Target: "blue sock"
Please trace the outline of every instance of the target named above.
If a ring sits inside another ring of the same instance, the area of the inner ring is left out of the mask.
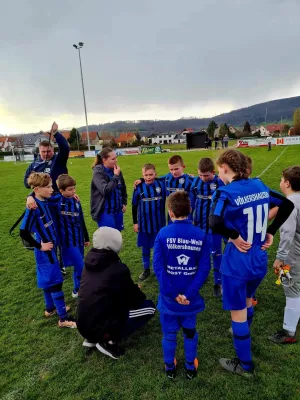
[[[74,287],[74,291],[77,292],[79,291],[81,278],[84,264],[82,259],[80,255],[74,261],[73,279]]]
[[[43,293],[44,293],[45,307],[47,311],[51,311],[55,309],[55,307],[51,294],[51,292],[47,291],[44,290]]]
[[[81,275],[82,274],[78,275],[78,271],[75,270],[75,266],[74,268],[73,275],[74,291],[74,292],[78,292],[80,287]]]
[[[193,338],[188,338],[186,334],[184,334],[184,346],[185,358],[186,362],[185,365],[186,369],[193,370],[194,368],[194,361],[196,357],[197,359],[198,338],[198,334],[196,331]]]
[[[64,299],[64,295],[63,291],[60,291],[56,292],[51,292],[52,298],[56,308],[57,309],[57,313],[60,319],[65,319],[68,315],[66,309],[65,301]]]
[[[177,336],[176,332],[169,332],[171,333],[166,333],[163,335],[162,344],[163,349],[164,361],[165,364],[167,369],[173,369],[174,367],[174,362],[176,351],[177,342],[176,337]]]
[[[142,249],[142,257],[143,265],[144,269],[149,269],[150,267],[150,255],[151,249],[143,246]]]
[[[250,307],[248,307],[247,310],[247,320],[249,328],[250,328],[250,327],[252,323],[254,312],[254,307],[252,306]]]
[[[232,321],[233,337],[234,345],[237,355],[240,360],[241,365],[245,370],[249,370],[253,368],[253,365],[251,351],[251,340],[249,327],[247,321],[243,322],[236,322]]]
[[[214,283],[220,285],[221,285],[221,277],[220,268],[222,259],[222,255],[218,253],[220,255],[214,254],[213,255],[214,276]]]

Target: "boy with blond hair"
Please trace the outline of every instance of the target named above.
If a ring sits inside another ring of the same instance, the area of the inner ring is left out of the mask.
[[[56,231],[48,205],[47,199],[49,199],[53,193],[52,182],[49,174],[41,173],[31,173],[28,179],[28,184],[34,191],[37,209],[26,209],[25,215],[20,228],[20,235],[22,239],[26,241],[34,248],[35,252],[37,279],[37,287],[43,289],[46,309],[44,314],[47,317],[57,314],[59,315],[58,327],[76,328],[76,323],[68,314],[69,307],[66,307],[62,287],[63,279],[56,253]],[[36,234],[33,239],[31,233]]]
[[[164,183],[156,179],[156,172],[154,164],[145,164],[142,169],[143,182],[134,189],[132,200],[132,213],[134,228],[134,230],[137,234],[137,246],[142,248],[142,256],[144,271],[140,274],[139,279],[142,281],[148,278],[150,274],[150,259],[151,249],[153,248],[155,239],[157,234],[166,223],[165,212],[166,191]]]

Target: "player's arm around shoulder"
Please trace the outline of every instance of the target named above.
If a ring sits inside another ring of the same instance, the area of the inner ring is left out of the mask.
[[[295,206],[293,202],[287,198],[276,192],[272,190],[271,189],[269,193],[270,197],[270,201],[273,204],[278,206],[278,211],[275,217],[272,222],[269,226],[267,230],[267,233],[273,236],[274,236],[277,231],[285,222],[289,217],[293,211]]]

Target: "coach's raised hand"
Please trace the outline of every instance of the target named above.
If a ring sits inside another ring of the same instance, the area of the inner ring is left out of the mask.
[[[58,124],[55,122],[53,122],[50,132],[50,136],[53,135],[55,135],[58,131]]]

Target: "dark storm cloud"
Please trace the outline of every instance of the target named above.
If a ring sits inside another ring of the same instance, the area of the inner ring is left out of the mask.
[[[298,67],[300,55],[298,48],[298,19],[300,5],[297,1],[199,0],[154,0],[150,2],[134,0],[96,1],[55,1],[49,2],[12,0],[3,6],[1,18],[1,100],[9,110],[16,113],[20,110],[28,110],[37,115],[51,113],[69,113],[75,115],[82,112],[82,103],[78,57],[72,45],[80,40],[85,43],[82,54],[88,108],[91,113],[111,113],[140,111],[154,105],[169,109],[188,109],[190,105],[199,105],[199,116],[202,106],[212,103],[227,103],[235,106],[248,105],[277,97],[287,97],[295,94],[298,83]]]

